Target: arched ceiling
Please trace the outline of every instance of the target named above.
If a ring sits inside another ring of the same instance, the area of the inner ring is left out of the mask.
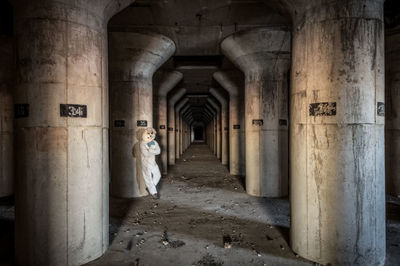
[[[289,25],[289,20],[270,5],[273,1],[257,0],[143,0],[139,0],[112,18],[109,23],[109,31],[126,31],[149,30],[160,33],[170,38],[176,43],[177,47],[176,56],[212,55],[220,55],[219,44],[222,39],[231,34],[238,31],[261,26],[272,25]]]

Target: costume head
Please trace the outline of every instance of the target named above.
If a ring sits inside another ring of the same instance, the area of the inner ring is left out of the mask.
[[[142,136],[142,140],[145,142],[150,142],[154,140],[156,136],[156,130],[153,128],[147,127],[149,128],[146,128],[143,132]]]

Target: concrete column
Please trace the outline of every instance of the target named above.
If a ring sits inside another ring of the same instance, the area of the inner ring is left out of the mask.
[[[218,139],[218,135],[217,133],[219,128],[218,127],[218,120],[219,113],[216,111],[219,109],[214,109],[208,105],[206,103],[206,110],[211,113],[213,118],[212,127],[213,148],[213,152],[216,157],[218,154],[218,143],[219,145]],[[217,158],[219,159],[218,156]]]
[[[225,89],[229,92],[230,97],[229,98],[229,157],[230,175],[241,175],[240,168],[240,128],[244,127],[240,123],[240,117],[239,113],[240,109],[239,100],[239,92],[244,89],[244,86],[234,79],[239,74],[231,71],[232,72],[215,72],[213,76],[216,81]],[[243,143],[246,140],[242,139]]]
[[[387,30],[385,43],[386,73],[386,122],[386,187],[387,193],[393,196],[400,197],[400,115],[400,108],[399,104],[400,98],[400,34],[394,30]]]
[[[216,139],[216,148],[217,158],[220,159],[221,159],[222,151],[222,142],[221,131],[222,133],[221,126],[221,108],[218,104],[214,99],[208,98],[208,102],[216,111],[216,125],[215,129]]]
[[[107,21],[109,17],[128,5],[133,1],[118,1],[100,0],[95,2],[66,0],[60,1],[37,1],[13,0],[18,74],[14,101],[18,110],[15,122],[16,153],[15,220],[15,263],[19,265],[82,265],[101,256],[108,247],[108,194],[109,173],[108,126]]]
[[[0,128],[0,198],[12,195],[14,192],[14,144],[14,110],[12,93],[15,88],[15,74],[14,51],[14,45],[11,37],[1,36],[0,39],[0,56],[1,60],[0,67],[0,121],[1,119]]]
[[[184,133],[183,139],[182,142],[183,140],[183,145],[182,154],[186,151],[187,139],[187,125],[185,121],[183,119],[183,123]]]
[[[176,104],[175,108],[174,112],[175,110],[175,158],[178,159],[180,158],[181,140],[182,130],[181,126],[182,126],[180,114],[180,111],[182,108],[189,100],[188,98],[185,98],[180,101],[180,102]]]
[[[157,82],[155,88],[157,90],[158,104],[158,112],[157,133],[161,150],[161,155],[160,153],[161,161],[161,171],[163,175],[167,175],[168,157],[168,143],[167,132],[168,128],[167,123],[167,96],[168,92],[176,86],[183,78],[183,74],[177,71],[160,71],[155,74]]]
[[[186,106],[182,108],[180,112],[180,116],[182,120],[183,127],[182,142],[181,155],[186,150],[186,146],[187,130],[187,126],[185,121],[185,117],[184,116],[185,112],[189,110],[190,106],[189,104],[186,104]]]
[[[168,103],[168,165],[175,165],[175,127],[176,129],[175,120],[175,105],[178,100],[186,93],[186,89],[182,88],[181,88],[175,92],[174,95],[169,98]]]
[[[180,136],[179,143],[180,141],[179,150],[179,154],[182,155],[183,143],[183,136],[184,132],[183,127],[183,123],[181,115],[179,115],[180,121],[180,131],[179,138]]]
[[[153,33],[113,32],[109,32],[110,60],[110,108],[112,125],[111,132],[111,176],[110,191],[113,196],[130,198],[148,195],[145,185],[140,176],[140,172],[137,167],[136,157],[132,155],[137,153],[141,137],[140,128],[153,127],[153,99],[152,80],[154,72],[175,52],[175,46],[173,41],[162,35]],[[118,125],[116,121],[124,121],[124,126]]]
[[[245,107],[246,161],[246,189],[247,193],[254,196],[271,197],[280,197],[288,194],[288,137],[287,76],[290,63],[290,33],[286,29],[272,28],[259,28],[245,32],[237,33],[226,38],[221,44],[222,52],[245,74]]]
[[[294,251],[301,256],[324,265],[383,265],[385,260],[385,199],[384,108],[384,44],[383,1],[375,0],[319,1],[300,1],[294,18],[292,75],[290,125],[291,163],[291,245]]]
[[[227,100],[222,96],[220,92],[213,88],[212,89],[211,87],[210,92],[219,102],[221,106],[221,157],[221,161],[223,165],[227,165],[229,160],[228,143],[228,107]]]

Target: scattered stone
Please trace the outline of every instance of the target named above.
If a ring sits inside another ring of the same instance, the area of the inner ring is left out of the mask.
[[[225,235],[224,237],[223,235],[223,240],[224,248],[231,248],[232,246],[232,239],[229,235]]]
[[[126,251],[130,251],[131,250],[133,245],[133,241],[131,240],[130,240],[127,245],[126,250]]]
[[[182,246],[185,245],[185,242],[184,242],[180,240],[174,240],[176,241],[171,241],[169,242],[169,246],[172,248],[177,248]]]
[[[222,261],[218,261],[216,258],[211,255],[207,253],[206,255],[202,257],[199,261],[193,264],[193,265],[198,266],[222,266],[223,264],[223,262]]]
[[[274,239],[270,237],[271,236],[266,235],[267,240],[271,241],[272,240]]]

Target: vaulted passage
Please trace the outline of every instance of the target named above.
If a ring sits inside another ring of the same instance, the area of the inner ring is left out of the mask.
[[[83,265],[89,263],[107,265],[283,265],[316,263],[324,265],[397,265],[400,260],[400,104],[400,0],[27,0],[1,0],[0,6],[0,264],[35,265]]]
[[[289,202],[287,198],[269,200],[252,197],[246,194],[242,182],[238,176],[232,176],[213,154],[206,144],[193,144],[169,172],[167,177],[162,180],[160,200],[139,199],[131,200],[110,198],[110,222],[111,244],[109,249],[102,258],[88,265],[126,265],[130,262],[138,262],[138,265],[250,265],[314,265],[292,252],[288,245],[290,217],[289,212]]]

